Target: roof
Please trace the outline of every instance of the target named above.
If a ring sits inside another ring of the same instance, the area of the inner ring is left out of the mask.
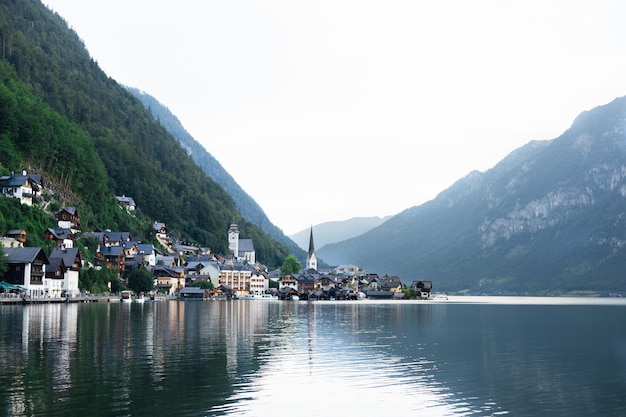
[[[56,213],[57,215],[64,211],[70,214],[71,215],[77,215],[77,209],[74,207],[63,207]]]
[[[118,203],[126,204],[130,206],[136,206],[136,205],[133,198],[131,197],[127,197],[124,195],[122,196],[116,196]]]
[[[243,252],[253,252],[255,251],[253,241],[252,239],[239,239],[239,244],[238,249],[240,253]]]
[[[69,267],[73,265],[77,256],[79,256],[79,248],[54,248],[49,257],[51,263],[53,259],[63,259],[64,264]]]
[[[199,287],[183,287],[179,292],[179,294],[204,294],[205,290]]]
[[[0,177],[0,186],[5,187],[19,187],[27,183],[27,182],[31,182],[37,184],[41,184],[41,175],[33,174],[25,174],[27,175],[19,174],[13,174],[9,176],[4,176]]]
[[[72,234],[71,229],[67,228],[47,228],[48,232],[56,239],[60,240],[69,238]]]
[[[32,263],[38,256],[42,256],[45,263],[48,263],[48,259],[42,249],[38,247],[25,247],[23,248],[4,248],[3,250],[8,258],[7,262],[13,264],[21,264]]]
[[[106,246],[100,248],[100,253],[105,256],[119,256],[124,253],[123,252],[125,248],[121,246]]]

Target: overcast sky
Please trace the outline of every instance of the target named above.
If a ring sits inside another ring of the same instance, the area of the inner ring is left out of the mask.
[[[206,148],[263,209],[271,221],[289,235],[319,223],[356,217],[392,215],[427,201],[473,170],[486,171],[519,146],[536,139],[554,139],[567,129],[578,114],[626,94],[626,2],[619,0],[560,1],[540,0],[513,1],[325,0],[166,1],[156,0],[43,0],[50,8],[60,14],[78,34],[102,69],[119,83],[141,89],[169,108],[181,121],[188,132]]]

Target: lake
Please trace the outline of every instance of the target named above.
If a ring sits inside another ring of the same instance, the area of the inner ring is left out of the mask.
[[[626,299],[478,297],[452,297],[447,301],[243,301],[165,301],[140,304],[100,303],[0,306],[0,416],[322,416],[626,416]]]

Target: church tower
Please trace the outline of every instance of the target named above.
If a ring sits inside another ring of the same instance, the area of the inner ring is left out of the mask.
[[[239,232],[236,224],[232,223],[229,228],[228,237],[229,251],[233,253],[234,260],[238,260],[239,250]]]
[[[309,249],[307,254],[306,263],[305,269],[307,270],[312,269],[317,271],[317,260],[314,247],[313,231],[311,226],[310,236]]]

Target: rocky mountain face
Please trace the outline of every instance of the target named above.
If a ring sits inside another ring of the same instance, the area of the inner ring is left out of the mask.
[[[533,141],[513,152],[493,168],[483,173],[472,172],[426,204],[408,209],[362,236],[323,248],[318,255],[331,263],[354,263],[376,272],[399,274],[405,283],[415,279],[430,279],[438,289],[479,293],[549,294],[568,293],[607,293],[626,291],[626,98],[619,99],[581,114],[564,134],[552,141]]]

